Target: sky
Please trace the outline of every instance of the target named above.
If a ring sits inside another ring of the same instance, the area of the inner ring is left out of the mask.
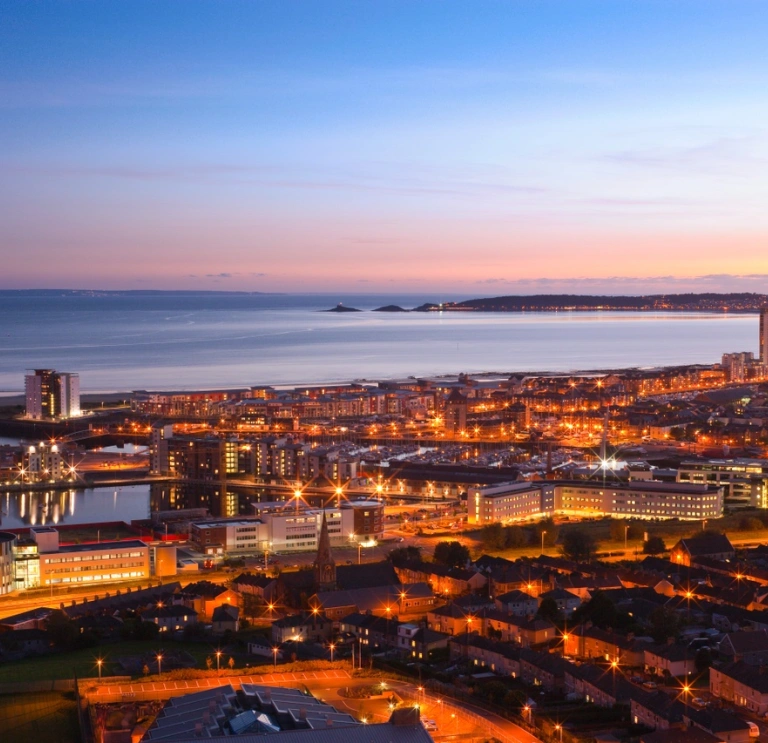
[[[5,0],[0,4],[0,288],[198,289],[263,291],[452,292],[478,296],[563,291],[624,294],[683,291],[768,291],[768,4],[757,0],[463,0],[275,0],[87,0],[52,2]]]

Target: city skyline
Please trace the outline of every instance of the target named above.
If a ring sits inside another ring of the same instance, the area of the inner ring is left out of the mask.
[[[356,3],[335,1],[321,4],[136,2],[128,4],[4,3],[0,11],[0,252],[5,262],[0,289],[37,288],[237,290],[272,292],[452,292],[470,296],[556,292],[630,294],[696,291],[764,291],[768,277],[766,179],[765,33],[768,9],[753,2],[600,2]]]

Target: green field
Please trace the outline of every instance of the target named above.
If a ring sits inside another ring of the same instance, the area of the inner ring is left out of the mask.
[[[706,528],[727,533],[734,544],[768,542],[768,529],[745,531],[739,531],[739,523],[745,517],[759,518],[764,512],[759,509],[744,509],[735,514],[707,521]],[[575,519],[566,521],[556,517],[560,540],[565,532],[574,529],[587,531],[598,541],[598,552],[624,552],[624,540],[615,540],[610,537],[610,519],[582,520]],[[669,550],[682,537],[689,537],[701,531],[702,521],[651,521],[633,520],[633,523],[640,523],[650,536],[658,536],[663,538]],[[501,551],[486,550],[482,547],[481,530],[467,531],[462,534],[464,541],[473,540],[472,554],[476,557],[484,553],[505,557],[511,560],[540,553],[540,545],[532,544],[523,547],[506,549]],[[641,561],[645,556],[642,552],[643,540],[629,539],[627,543],[626,559],[634,559],[635,549]],[[545,554],[555,556],[560,554],[559,545],[545,547]],[[455,537],[446,534],[445,538],[449,540]]]
[[[97,676],[96,658],[101,656],[104,660],[102,671],[103,676],[120,675],[122,670],[114,663],[114,659],[120,656],[128,656],[157,651],[162,648],[170,652],[177,651],[185,651],[195,659],[197,668],[206,669],[205,660],[215,649],[213,645],[169,641],[137,642],[133,641],[113,644],[47,656],[0,664],[0,684],[5,683],[50,680],[72,679],[75,672],[79,678],[91,678]],[[236,656],[236,661],[242,661]]]
[[[76,704],[71,693],[46,692],[31,694],[5,695],[0,696],[0,741],[16,741],[33,740],[37,743],[80,743]]]

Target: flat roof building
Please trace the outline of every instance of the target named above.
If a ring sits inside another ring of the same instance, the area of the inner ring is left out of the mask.
[[[568,481],[518,482],[471,488],[468,492],[468,523],[483,524],[521,520],[552,514],[560,514],[578,516],[640,518],[696,520],[718,518],[723,514],[723,488],[704,484],[670,483],[651,481],[633,481],[626,483],[583,480]]]

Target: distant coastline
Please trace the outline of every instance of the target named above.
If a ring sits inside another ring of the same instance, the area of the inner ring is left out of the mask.
[[[710,293],[655,294],[647,295],[551,294],[513,295],[464,299],[457,301],[427,301],[412,307],[392,303],[364,310],[340,302],[330,309],[319,309],[326,312],[357,312],[372,311],[381,313],[428,312],[591,312],[607,311],[666,312],[752,313],[768,307],[768,294],[754,293]],[[62,299],[73,298],[188,297],[195,296],[212,297],[254,298],[285,297],[324,298],[334,296],[331,292],[303,292],[292,295],[281,292],[196,290],[154,290],[46,289],[0,289],[0,297],[46,297]],[[388,295],[376,292],[370,295],[356,295],[382,298]],[[417,301],[419,294],[415,292],[408,296]]]
[[[687,293],[637,296],[557,295],[505,296],[444,303],[438,306],[424,306],[416,310],[427,311],[521,312],[528,311],[550,312],[555,311],[666,311],[737,312],[754,312],[768,307],[768,295],[755,293]]]

